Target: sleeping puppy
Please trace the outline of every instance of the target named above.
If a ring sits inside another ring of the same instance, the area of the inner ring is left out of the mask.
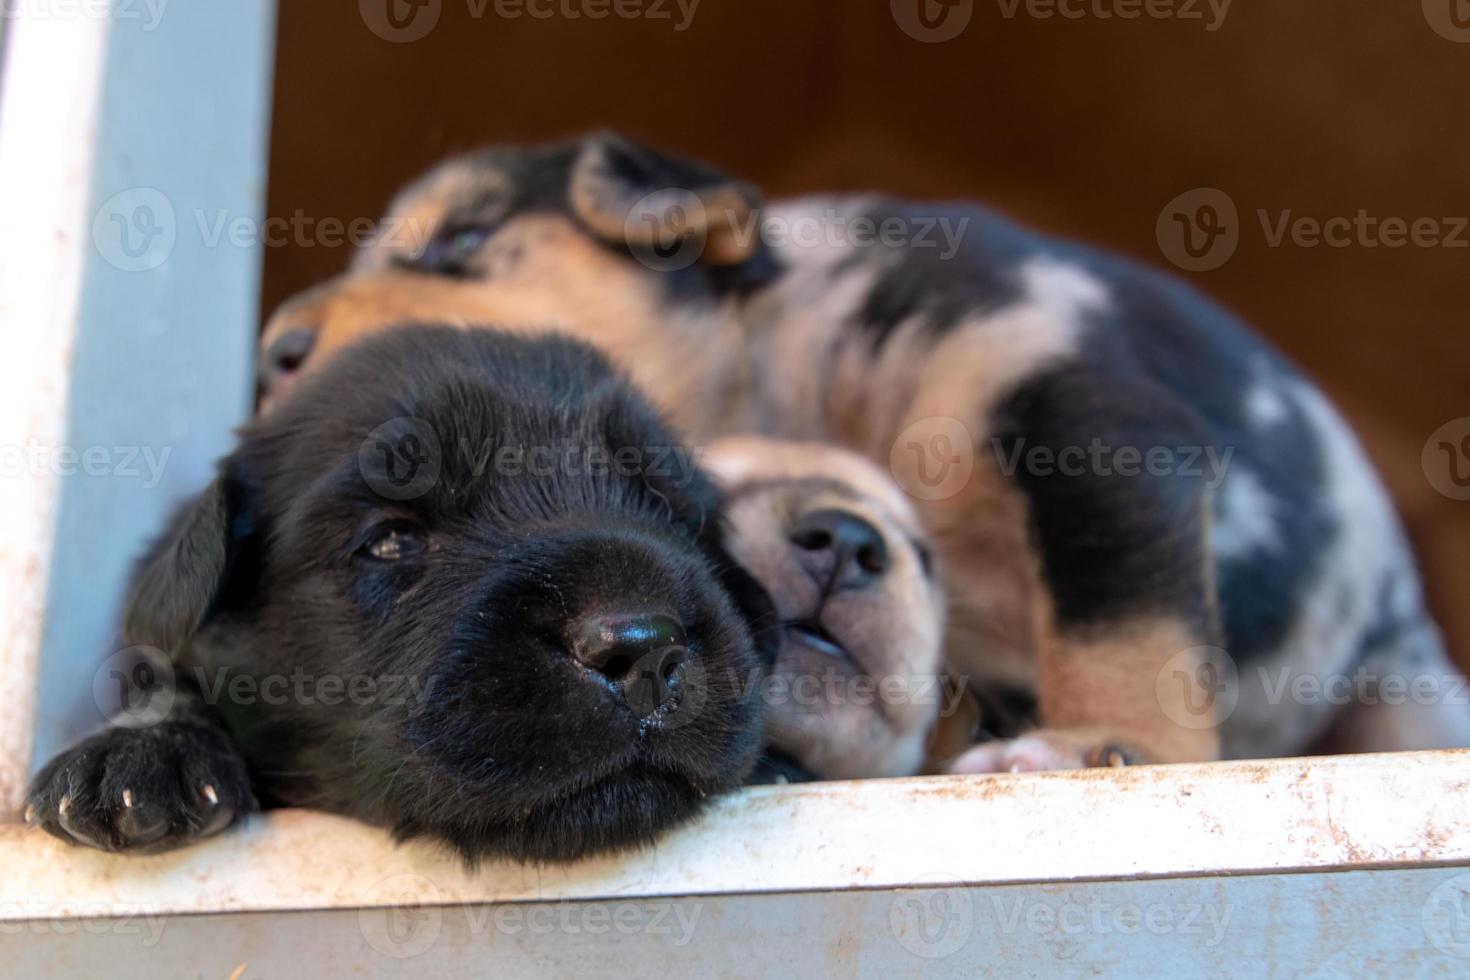
[[[773,599],[782,627],[775,665],[764,685],[768,749],[763,781],[881,777],[948,771],[975,742],[1014,737],[1033,724],[1034,707],[1022,692],[982,687],[947,671],[943,662],[945,599],[941,573],[912,502],[886,473],[859,455],[833,446],[745,436],[721,439],[706,447],[700,462],[725,491],[728,552],[752,573]]]
[[[495,323],[517,331],[562,330],[605,350],[694,442],[742,433],[843,445],[886,467],[911,497],[947,575],[946,659],[965,677],[1034,691],[1043,727],[1022,741],[995,744],[970,761],[981,771],[1300,754],[1324,742],[1347,752],[1470,745],[1470,710],[1450,695],[1460,681],[1425,610],[1410,551],[1385,492],[1348,427],[1323,395],[1263,339],[1179,282],[1120,257],[1025,230],[975,205],[925,205],[874,196],[800,199],[764,207],[755,189],[710,167],[603,134],[565,143],[493,149],[447,162],[407,188],[391,205],[378,240],[358,253],[349,274],[283,306],[264,336],[262,380],[268,406],[358,338],[405,319]],[[1303,680],[1326,684],[1363,675],[1368,685],[1353,698],[1281,696]],[[1429,702],[1378,695],[1391,679],[1434,686]]]
[[[320,808],[446,843],[471,860],[492,854],[548,862],[637,845],[698,811],[707,797],[743,783],[759,752],[760,701],[745,681],[762,668],[747,622],[771,619],[765,595],[722,550],[717,494],[654,411],[593,350],[577,342],[418,326],[369,339],[343,355],[280,408],[247,427],[210,488],[184,511],[141,564],[125,617],[126,642],[160,649],[152,668],[173,681],[149,692],[153,708],[131,712],[46,765],[31,787],[25,818],[62,839],[111,851],[146,852],[176,847],[220,831],[259,802]]]
[[[775,747],[815,776],[834,779],[913,774],[921,770],[927,741],[940,713],[945,600],[933,559],[912,506],[892,480],[860,456],[831,447],[736,436],[712,444],[700,460],[725,491],[729,551],[766,589],[776,606],[783,632],[775,667],[766,687],[767,737]]]

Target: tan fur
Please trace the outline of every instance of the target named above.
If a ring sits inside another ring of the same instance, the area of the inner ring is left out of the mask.
[[[636,265],[609,252],[561,217],[535,216],[515,220],[495,236],[481,257],[486,280],[465,280],[419,275],[387,267],[342,276],[287,303],[271,319],[262,342],[266,349],[279,336],[297,327],[316,331],[319,337],[306,366],[309,371],[358,338],[410,320],[464,326],[477,325],[535,332],[562,332],[590,341],[610,354],[683,430],[708,433],[738,423],[735,389],[744,385],[742,365],[735,351],[733,333],[684,329],[665,309],[654,280]],[[415,203],[409,210],[422,221],[429,208]]]
[[[820,607],[821,624],[852,654],[851,663],[815,652],[786,637],[767,696],[768,739],[815,774],[830,778],[913,774],[921,770],[929,733],[942,712],[941,641],[944,631],[944,595],[938,583],[925,575],[911,541],[922,536],[918,515],[886,474],[857,455],[829,446],[738,436],[713,443],[701,461],[729,493],[730,551],[768,588],[784,622],[809,617]],[[804,513],[836,507],[865,519],[884,536],[892,566],[868,587],[835,593],[821,602],[815,586],[797,562],[790,528]],[[887,683],[886,693],[868,682]]]
[[[567,332],[603,348],[694,442],[740,432],[843,445],[888,468],[901,487],[912,487],[918,459],[906,459],[900,439],[910,426],[948,417],[963,427],[971,471],[952,495],[913,504],[947,574],[949,610],[944,659],[961,676],[995,677],[1041,686],[1043,716],[1050,728],[1105,724],[1112,735],[1158,758],[1213,758],[1217,750],[1195,735],[1173,740],[1131,693],[1137,679],[1123,675],[1152,667],[1183,638],[1159,626],[1111,633],[1082,646],[1052,637],[1052,610],[1029,534],[1028,504],[991,453],[990,414],[1009,386],[1075,353],[1089,312],[1106,302],[1105,290],[1080,270],[1043,262],[1024,267],[1022,302],[960,324],[937,338],[916,322],[900,324],[878,352],[850,323],[879,270],[871,260],[842,265],[852,251],[823,245],[782,249],[785,275],[750,303],[734,298],[707,305],[668,303],[658,274],[606,247],[563,217],[536,214],[502,222],[476,260],[475,278],[453,279],[393,271],[383,249],[366,252],[350,275],[283,308],[267,328],[266,344],[294,325],[321,330],[321,341],[305,366],[311,370],[353,338],[411,319]],[[494,196],[500,174],[461,162],[448,165],[408,190],[389,214],[432,229],[457,202]],[[860,211],[861,200],[795,203],[768,211],[774,219],[823,206]],[[1098,649],[1093,660],[1079,653],[1088,644]],[[1107,707],[1115,693],[1122,708]]]
[[[747,260],[758,242],[754,234],[745,234],[757,194],[753,189],[733,182],[695,190],[669,188],[640,196],[613,173],[600,146],[583,156],[570,177],[569,200],[574,212],[593,232],[609,241],[646,246],[696,237],[703,246],[702,261],[716,265],[735,265]]]
[[[1200,681],[1207,641],[1190,624],[1165,619],[1136,622],[1096,638],[1063,638],[1053,645],[1050,655],[1043,658],[1038,679],[1042,714],[1049,728],[1102,731],[1100,739],[1132,752],[1138,761],[1173,762],[1212,760],[1219,757],[1219,730],[1212,717],[1195,721],[1189,706],[1214,705],[1217,693],[1205,690]],[[1185,717],[1193,723],[1187,726],[1179,721]]]

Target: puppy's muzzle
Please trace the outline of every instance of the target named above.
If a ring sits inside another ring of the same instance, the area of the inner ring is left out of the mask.
[[[591,616],[573,627],[572,654],[594,677],[621,698],[638,717],[645,717],[674,700],[684,677],[686,663],[690,656],[684,627],[675,617],[660,614]]]
[[[832,508],[814,511],[799,518],[791,530],[790,538],[797,547],[799,561],[824,595],[844,590],[865,588],[887,572],[891,563],[887,546],[879,530],[862,517],[842,509]]]

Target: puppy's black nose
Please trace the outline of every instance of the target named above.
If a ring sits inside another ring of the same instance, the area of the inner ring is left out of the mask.
[[[790,539],[799,548],[802,564],[825,592],[864,587],[887,571],[890,563],[888,549],[880,532],[866,520],[850,512],[838,509],[824,509],[809,513],[801,517],[791,530]]]
[[[262,354],[258,370],[258,381],[261,391],[266,394],[271,394],[280,386],[281,382],[297,373],[310,353],[317,339],[317,331],[306,327],[289,329],[276,338]]]
[[[682,680],[689,655],[685,630],[677,620],[666,614],[596,616],[584,620],[574,628],[571,647],[574,657],[619,691],[636,715],[644,717],[673,699]]]

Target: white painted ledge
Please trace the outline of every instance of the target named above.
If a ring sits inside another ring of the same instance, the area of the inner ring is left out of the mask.
[[[392,845],[379,830],[322,814],[290,810],[259,818],[205,846],[153,858],[119,858],[64,845],[41,833],[14,826],[0,829],[0,920],[100,916],[112,909],[161,914],[291,910],[875,889],[943,884],[992,885],[1470,865],[1470,750],[982,777],[944,777],[754,788],[720,801],[705,818],[642,852],[555,868],[492,864],[470,874],[456,859],[427,844]]]

